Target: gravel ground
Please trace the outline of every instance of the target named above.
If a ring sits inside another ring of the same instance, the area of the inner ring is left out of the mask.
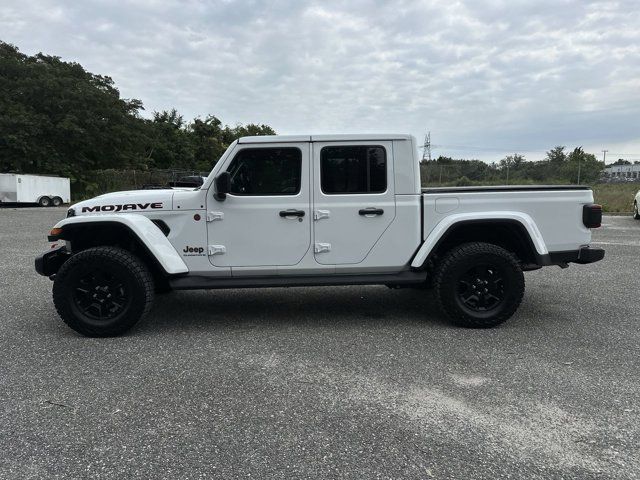
[[[420,291],[362,287],[175,292],[158,298],[150,316],[126,337],[94,340],[78,336],[58,319],[51,301],[51,282],[33,272],[33,257],[48,246],[44,235],[65,209],[0,209],[0,478],[349,478],[497,479],[502,478],[640,478],[640,326],[640,224],[627,217],[605,217],[605,227],[595,232],[594,243],[607,249],[606,260],[590,266],[552,267],[526,274],[527,290],[521,309],[507,324],[487,332],[452,328],[438,312],[430,295]]]

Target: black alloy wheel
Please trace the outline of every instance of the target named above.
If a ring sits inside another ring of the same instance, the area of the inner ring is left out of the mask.
[[[498,307],[505,298],[504,277],[499,267],[495,265],[486,264],[472,267],[460,278],[458,285],[458,299],[461,306],[474,312],[486,312]]]
[[[524,276],[518,260],[512,253],[497,245],[483,242],[472,242],[456,246],[444,254],[435,269],[434,282],[435,294],[441,309],[455,324],[465,327],[476,328],[488,328],[501,324],[514,314],[521,302],[524,292]]]
[[[114,246],[102,246],[87,249],[74,254],[62,265],[54,278],[53,293],[54,304],[60,316],[69,327],[86,336],[103,337],[120,335],[137,323],[150,309],[154,295],[154,281],[148,269],[142,260],[129,251]]]
[[[85,316],[88,320],[100,322],[111,320],[126,310],[132,299],[130,284],[108,269],[98,268],[90,272],[74,277],[72,288],[73,304],[78,313]]]

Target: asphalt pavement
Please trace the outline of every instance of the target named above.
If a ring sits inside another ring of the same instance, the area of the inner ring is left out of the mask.
[[[130,478],[134,479],[279,478],[561,479],[640,478],[640,222],[627,217],[604,217],[604,227],[594,232],[594,245],[606,248],[606,258],[595,265],[547,268],[526,274],[527,289],[521,308],[509,322],[496,329],[478,331],[452,327],[437,310],[430,292],[372,286],[176,292],[158,297],[150,315],[125,337],[96,340],[79,336],[60,321],[51,302],[51,281],[34,273],[33,258],[48,246],[45,235],[65,209],[0,209],[0,479]]]

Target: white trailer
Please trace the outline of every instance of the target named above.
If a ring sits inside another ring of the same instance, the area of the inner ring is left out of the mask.
[[[52,206],[57,206],[70,203],[70,178],[35,175],[9,174],[0,174],[0,203],[36,203],[43,207]]]

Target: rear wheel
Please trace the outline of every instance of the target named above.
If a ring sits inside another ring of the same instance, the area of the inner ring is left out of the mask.
[[[521,302],[524,292],[524,276],[515,256],[501,247],[487,243],[475,242],[461,245],[448,252],[437,267],[434,282],[436,295],[441,309],[450,317],[453,322],[461,326],[475,328],[488,328],[501,324],[514,314]]]
[[[49,197],[45,196],[42,196],[38,201],[39,206],[44,207],[49,207],[51,204],[51,200]]]
[[[135,325],[150,309],[154,294],[153,280],[147,268],[136,256],[121,248],[104,246],[92,248],[79,252],[66,261],[55,276],[53,288],[53,298],[56,309],[65,323],[74,330],[86,336],[103,337],[120,335]]]
[[[60,197],[54,197],[52,200],[52,204],[54,207],[58,207],[62,205],[63,201]]]
[[[634,201],[633,218],[636,219],[640,219],[640,213],[638,210],[638,205],[636,201]]]

